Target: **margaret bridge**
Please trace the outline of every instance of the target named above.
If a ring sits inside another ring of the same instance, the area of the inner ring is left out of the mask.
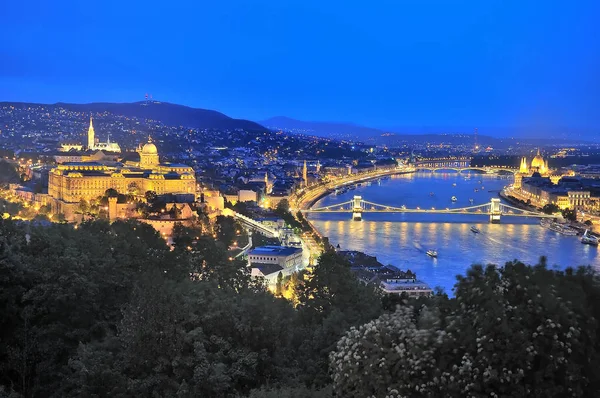
[[[459,208],[429,209],[397,207],[374,203],[363,199],[361,196],[355,196],[352,200],[345,202],[327,206],[302,210],[303,213],[352,213],[352,219],[357,221],[362,219],[362,213],[413,213],[436,214],[453,214],[476,215],[488,215],[491,223],[499,223],[502,217],[510,216],[517,217],[552,218],[555,216],[542,213],[529,211],[517,208],[500,202],[500,199],[493,197],[489,203]]]
[[[454,171],[460,173],[464,171],[479,171],[485,173],[495,173],[502,172],[515,174],[519,169],[519,168],[498,166],[471,166],[470,160],[443,160],[421,161],[411,164],[415,171],[429,171],[433,172],[448,171]]]

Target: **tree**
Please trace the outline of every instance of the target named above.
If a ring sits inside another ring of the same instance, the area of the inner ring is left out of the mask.
[[[136,196],[139,195],[140,191],[140,189],[137,183],[133,182],[128,185],[128,194],[132,196]]]
[[[49,205],[42,205],[39,210],[39,214],[48,215],[51,211],[51,206]]]
[[[576,210],[572,209],[564,209],[563,211],[562,209],[562,214],[565,219],[569,221],[574,222],[577,220],[577,214]]]
[[[17,165],[8,162],[0,159],[0,184],[5,185],[12,183],[17,183],[20,181],[20,177],[18,171]]]
[[[82,214],[84,214],[88,213],[89,209],[89,205],[87,201],[86,200],[82,198],[79,203],[78,206],[77,211]]]
[[[110,188],[106,190],[104,196],[108,198],[111,197],[117,197],[119,196],[119,192],[116,190],[112,188]]]
[[[146,191],[145,193],[145,197],[146,201],[150,204],[153,204],[156,200],[158,196],[157,195],[155,191]]]
[[[326,251],[320,256],[316,265],[310,275],[306,275],[306,279],[297,285],[298,309],[305,333],[298,349],[298,354],[304,364],[302,371],[306,382],[316,386],[324,386],[330,381],[327,376],[328,359],[327,354],[333,347],[336,341],[351,327],[360,325],[380,315],[381,311],[381,304],[373,286],[361,284],[350,271],[350,263],[333,251]]]
[[[600,364],[600,346],[596,339],[600,307],[594,303],[600,295],[597,277],[590,268],[568,269],[562,272],[547,269],[543,258],[532,268],[519,262],[510,262],[501,268],[493,266],[473,266],[464,277],[459,277],[453,300],[439,295],[421,305],[411,305],[400,308],[346,334],[330,357],[336,395],[344,396],[350,391],[357,396],[443,396],[451,397],[474,396],[533,397],[596,396],[600,388],[600,376],[591,370],[590,364]]]
[[[248,217],[252,217],[252,213],[250,212],[248,203],[246,202],[237,202],[236,204],[232,206],[232,210],[233,210],[238,213],[244,215]]]
[[[557,204],[551,203],[547,203],[549,204],[544,205],[542,209],[542,211],[546,214],[554,214],[560,211],[560,209]]]
[[[278,202],[276,207],[275,210],[276,213],[282,215],[280,214],[285,214],[290,212],[290,205],[288,200],[287,199],[283,199]]]
[[[283,275],[281,271],[280,271],[277,276],[276,289],[275,293],[277,297],[278,296],[281,296],[283,291]]]
[[[237,231],[242,229],[238,222],[232,217],[221,216],[217,216],[215,224],[216,236],[218,240],[222,242],[228,247],[232,244],[237,235]]]

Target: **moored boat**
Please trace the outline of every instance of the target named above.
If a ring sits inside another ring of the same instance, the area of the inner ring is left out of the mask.
[[[589,234],[589,230],[586,229],[581,239],[581,243],[590,245],[594,246],[598,246],[599,242],[598,238],[596,236],[592,235]]]
[[[555,232],[565,235],[570,236],[576,236],[578,232],[573,228],[567,225],[564,225],[554,221],[548,219],[544,219],[540,221],[540,225]]]

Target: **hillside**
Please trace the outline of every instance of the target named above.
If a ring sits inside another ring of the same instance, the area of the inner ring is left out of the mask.
[[[295,133],[312,135],[330,138],[365,139],[365,138],[380,135],[385,132],[378,129],[357,125],[351,123],[331,122],[319,122],[303,121],[281,116],[267,119],[258,123],[274,130],[281,130]]]
[[[122,103],[100,103],[78,104],[63,103],[49,104],[44,106],[61,108],[78,112],[107,112],[124,116],[156,120],[166,125],[177,126],[183,126],[193,128],[210,129],[231,130],[235,129],[254,130],[265,130],[265,128],[259,124],[251,121],[240,119],[235,119],[216,111],[191,107],[163,102],[153,101],[146,102]],[[19,107],[24,107],[39,104],[3,102],[0,105],[4,104]]]

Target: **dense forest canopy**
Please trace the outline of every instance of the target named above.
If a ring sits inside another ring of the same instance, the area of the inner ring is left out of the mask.
[[[244,261],[229,258],[227,249],[231,239],[229,220],[220,219],[218,233],[207,233],[206,226],[176,227],[173,249],[150,226],[133,221],[93,221],[74,226],[65,224],[43,226],[0,219],[0,397],[142,397],[149,396],[200,397],[277,397],[390,396],[429,397],[495,396],[506,397],[533,396],[544,397],[597,396],[600,389],[598,328],[600,291],[595,274],[588,267],[560,272],[548,269],[543,262],[531,268],[515,261],[499,268],[475,266],[457,281],[454,299],[440,292],[431,298],[382,297],[373,286],[361,285],[352,275],[348,262],[334,252],[325,252],[311,273],[293,279],[294,301],[275,296],[250,276]]]

